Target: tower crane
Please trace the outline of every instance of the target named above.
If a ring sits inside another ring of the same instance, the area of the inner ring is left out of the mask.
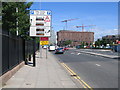
[[[76,19],[70,19],[61,21],[61,22],[65,22],[66,24],[66,31],[67,29],[67,23],[68,21],[77,20],[79,18],[74,18]]]
[[[84,32],[84,27],[96,26],[97,25],[92,25],[84,26],[82,23],[82,26],[76,26],[76,28],[82,28],[82,32]]]

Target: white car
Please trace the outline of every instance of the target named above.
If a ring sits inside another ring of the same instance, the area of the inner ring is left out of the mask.
[[[46,44],[44,47],[43,45],[43,49],[47,49],[47,48]]]
[[[55,51],[56,47],[55,49],[55,46],[49,46],[48,50],[49,48],[49,51]]]

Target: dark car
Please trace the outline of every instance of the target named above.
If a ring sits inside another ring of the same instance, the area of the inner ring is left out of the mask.
[[[55,50],[55,54],[63,54],[64,52],[64,48],[58,48]]]

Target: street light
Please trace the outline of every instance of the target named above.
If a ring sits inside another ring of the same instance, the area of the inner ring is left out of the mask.
[[[17,22],[16,23],[17,27],[16,28],[17,32],[16,30],[17,36],[19,35],[18,30],[18,16],[16,19]],[[18,13],[18,7],[16,7],[16,13]]]

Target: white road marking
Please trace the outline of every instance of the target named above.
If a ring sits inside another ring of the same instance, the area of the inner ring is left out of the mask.
[[[73,54],[75,53],[70,53]]]
[[[96,64],[94,65],[99,66],[100,66],[102,65]]]
[[[82,54],[80,53],[76,54],[78,55]]]

